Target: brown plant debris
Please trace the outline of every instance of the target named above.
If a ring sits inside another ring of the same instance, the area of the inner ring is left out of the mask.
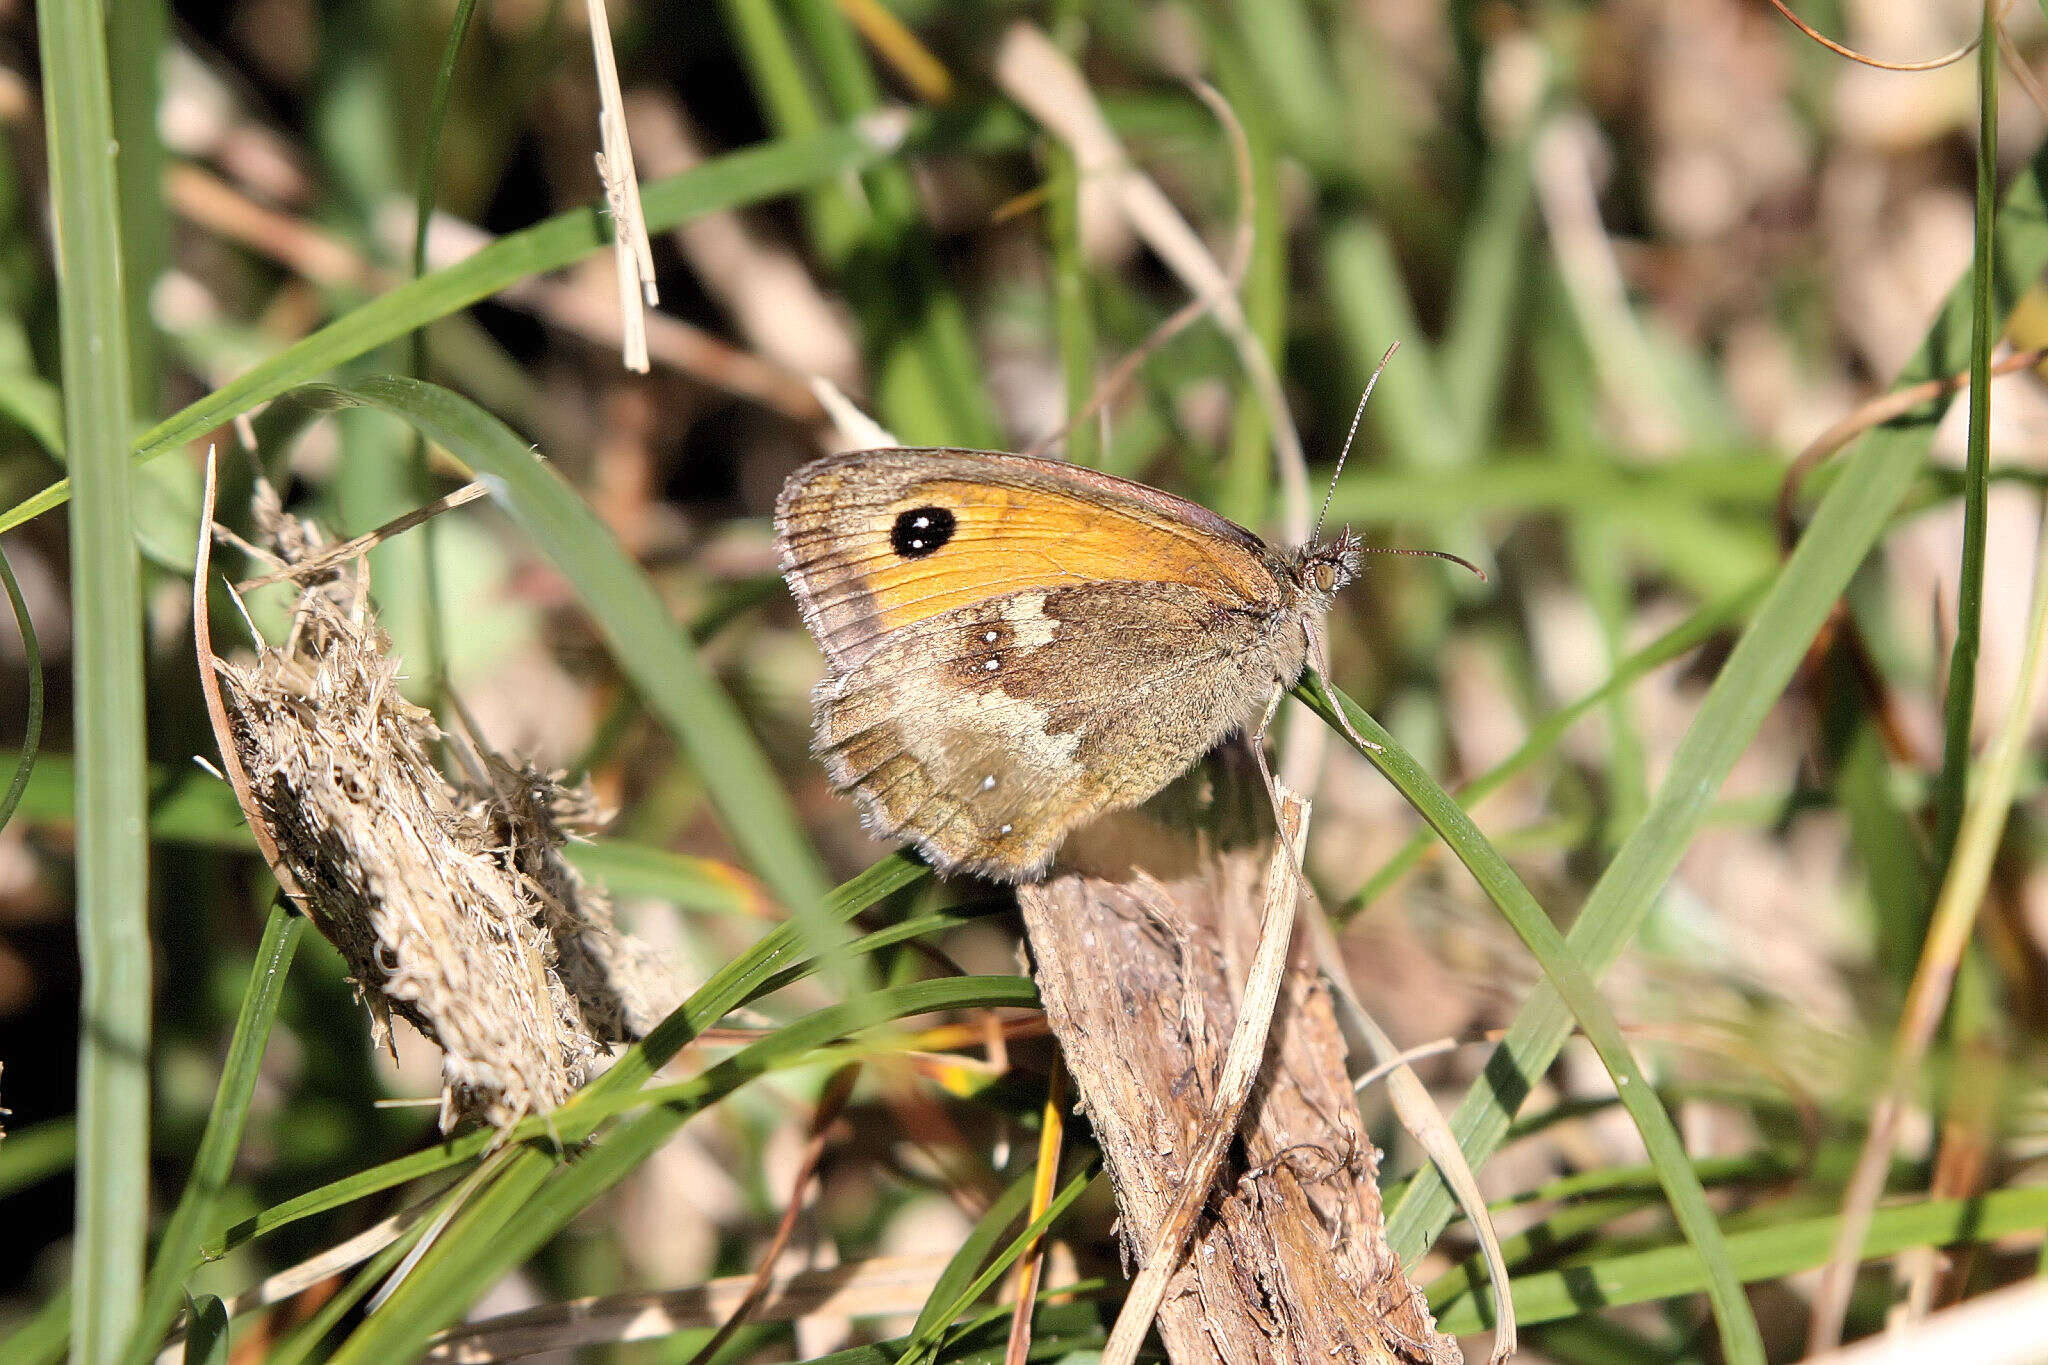
[[[441,1126],[472,1117],[501,1128],[560,1104],[597,1069],[611,1046],[644,1034],[674,1002],[673,974],[650,948],[616,929],[609,900],[562,856],[563,843],[595,825],[589,790],[448,735],[397,690],[400,665],[368,602],[366,570],[352,563],[318,571],[302,587],[284,645],[260,644],[253,665],[215,659],[228,721],[256,809],[315,923],[346,957],[378,1042],[386,1045],[395,1013],[443,1050]],[[256,519],[266,541],[285,564],[318,554],[326,542],[315,527],[283,514],[269,490],[259,490]],[[445,737],[465,774],[453,781],[435,764],[435,748]]]
[[[1201,769],[1146,808],[1109,817],[1076,834],[1053,878],[1017,891],[1036,981],[1082,1108],[1090,1117],[1116,1194],[1125,1247],[1137,1259],[1151,1254],[1189,1179],[1189,1169],[1214,1120],[1216,1082],[1257,948],[1271,844],[1245,844],[1227,805],[1206,806],[1197,795],[1209,782]],[[1436,1330],[1424,1298],[1387,1245],[1376,1179],[1379,1157],[1359,1118],[1339,1029],[1306,943],[1296,943],[1261,1070],[1190,1248],[1170,1280],[1154,1326],[1174,1365],[1448,1365],[1462,1359],[1456,1343]],[[1228,749],[1211,764],[1238,759]]]

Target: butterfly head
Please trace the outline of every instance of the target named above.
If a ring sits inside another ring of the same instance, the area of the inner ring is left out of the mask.
[[[1359,573],[1363,552],[1362,541],[1347,529],[1343,534],[1331,541],[1305,546],[1296,552],[1291,575],[1301,591],[1325,605]]]

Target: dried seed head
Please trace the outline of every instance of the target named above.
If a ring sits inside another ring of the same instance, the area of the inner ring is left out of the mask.
[[[568,831],[589,818],[589,793],[564,787],[559,777],[471,748],[468,780],[450,781],[432,757],[443,735],[428,712],[405,700],[396,684],[399,665],[368,606],[359,566],[325,572],[303,587],[286,644],[261,648],[253,665],[216,662],[232,733],[257,806],[316,923],[347,958],[381,1044],[395,1012],[443,1050],[443,1128],[469,1116],[502,1128],[557,1105],[588,1078],[611,1045],[639,1036],[676,1002],[672,971],[648,947],[617,931],[605,894],[585,883],[560,853]],[[315,530],[259,500],[259,526],[283,560],[302,558],[325,542]]]

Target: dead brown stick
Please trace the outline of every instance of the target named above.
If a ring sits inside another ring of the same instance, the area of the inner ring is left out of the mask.
[[[1165,1295],[1167,1284],[1179,1265],[1202,1207],[1207,1203],[1226,1150],[1233,1141],[1263,1061],[1284,974],[1299,896],[1295,877],[1310,816],[1310,802],[1283,788],[1277,790],[1278,836],[1269,872],[1257,947],[1219,1079],[1208,1125],[1187,1165],[1179,1195],[1119,1313],[1101,1357],[1103,1365],[1131,1365]]]
[[[1244,750],[1230,747],[1148,809],[1107,818],[1072,838],[1057,876],[1017,892],[1046,1014],[1097,1139],[1116,1195],[1125,1246],[1141,1265],[1150,1256],[1191,1178],[1191,1155],[1215,1125],[1215,1083],[1255,956],[1273,852],[1265,808]],[[1256,1360],[1274,1365],[1423,1365],[1459,1360],[1455,1343],[1435,1330],[1424,1300],[1387,1244],[1375,1176],[1379,1158],[1360,1120],[1329,995],[1302,943],[1286,973],[1264,1067],[1226,1155],[1223,1178],[1195,1222],[1196,1249],[1185,1256],[1157,1316],[1156,1329],[1176,1365]]]

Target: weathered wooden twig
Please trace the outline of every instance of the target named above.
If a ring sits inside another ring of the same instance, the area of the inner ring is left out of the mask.
[[[1205,831],[1169,827],[1158,813],[1175,805],[1170,795],[1145,810],[1111,817],[1072,839],[1062,872],[1019,893],[1041,995],[1116,1189],[1126,1244],[1139,1259],[1150,1254],[1176,1203],[1215,1110],[1216,1082],[1257,941],[1271,843],[1230,844]],[[1434,1365],[1462,1359],[1454,1342],[1436,1331],[1425,1304],[1386,1244],[1375,1175],[1379,1158],[1357,1116],[1338,1027],[1305,947],[1297,945],[1277,1009],[1264,1067],[1194,1240],[1160,1307],[1156,1329],[1176,1365],[1324,1365],[1331,1360]]]

